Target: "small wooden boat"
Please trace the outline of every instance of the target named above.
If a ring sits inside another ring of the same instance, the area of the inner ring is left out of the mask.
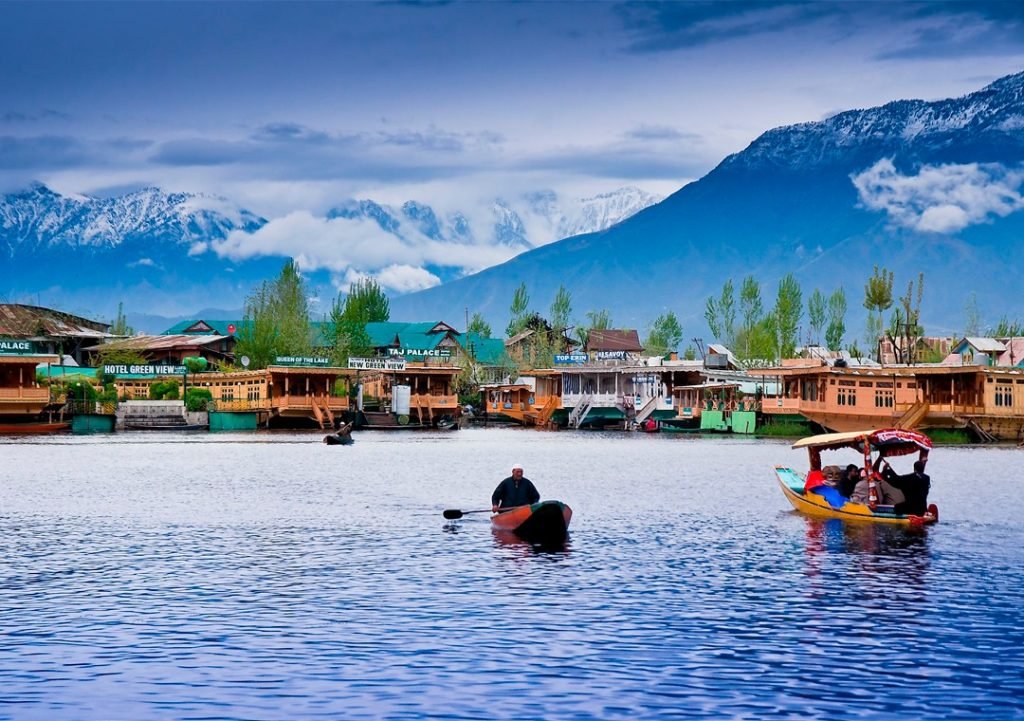
[[[0,435],[43,434],[62,432],[71,429],[71,420],[64,422],[60,422],[42,423],[38,422],[10,423],[0,423]]]
[[[796,510],[813,517],[841,519],[917,527],[937,523],[939,509],[933,504],[928,507],[928,513],[921,516],[897,514],[892,507],[875,504],[857,503],[839,494],[834,488],[828,487],[826,492],[815,492],[815,488],[807,489],[807,476],[787,467],[776,466],[774,470],[783,493]],[[877,453],[879,459],[918,452],[920,460],[925,461],[932,446],[930,439],[918,432],[901,429],[883,429],[818,435],[803,439],[794,444],[792,448],[807,448],[810,456],[810,473],[821,472],[821,451],[826,450],[853,449],[860,453],[867,473],[872,473],[871,453]]]
[[[351,445],[354,443],[354,439],[349,436],[340,436],[336,434],[331,434],[323,437],[323,443],[330,445]]]
[[[565,540],[572,515],[572,511],[569,506],[559,501],[543,501],[530,505],[517,507],[507,511],[494,514],[491,518],[492,526],[495,530],[513,532],[519,537],[530,542],[544,544],[560,543]]]
[[[459,425],[456,419],[450,416],[445,416],[438,420],[436,426],[437,430],[459,430]]]

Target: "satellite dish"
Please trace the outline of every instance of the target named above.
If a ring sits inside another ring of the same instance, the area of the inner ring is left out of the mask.
[[[248,356],[243,355],[240,360],[241,360],[241,364],[246,368],[250,365],[250,360]]]

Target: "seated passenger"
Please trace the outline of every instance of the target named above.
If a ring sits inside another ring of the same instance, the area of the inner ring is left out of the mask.
[[[859,472],[859,468],[854,464],[849,464],[841,473],[837,487],[840,493],[847,497],[851,496],[860,477]]]
[[[817,487],[825,485],[825,478],[823,472],[820,470],[810,470],[807,475],[804,488],[804,492],[805,494]]]
[[[876,505],[896,506],[902,503],[905,499],[901,491],[888,483],[881,476],[872,470],[871,473],[874,479],[875,489]],[[850,496],[850,500],[856,503],[870,505],[870,482],[867,470],[861,469],[860,478]]]

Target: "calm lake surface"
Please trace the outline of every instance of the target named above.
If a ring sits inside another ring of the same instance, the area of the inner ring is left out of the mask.
[[[783,441],[470,428],[456,433],[358,433],[352,447],[324,446],[317,433],[73,436],[0,441],[0,719],[616,718],[1024,718],[1024,479],[1024,451],[1013,448],[938,448],[928,464],[941,523],[919,535],[877,526],[812,521],[792,512],[773,478],[773,464],[806,468],[806,457]],[[545,552],[494,537],[485,513],[451,523],[441,517],[443,508],[480,509],[514,462],[522,463],[544,497],[565,500],[575,511],[566,548]]]

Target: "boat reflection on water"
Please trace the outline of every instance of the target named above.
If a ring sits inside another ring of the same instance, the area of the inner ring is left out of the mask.
[[[522,551],[523,555],[530,554],[544,554],[567,555],[571,549],[570,537],[567,535],[560,541],[539,542],[526,540],[511,531],[502,529],[492,528],[492,534],[495,548],[504,548]]]
[[[879,524],[851,522],[838,519],[824,519],[804,516],[808,554],[838,552],[843,553],[858,552],[878,556],[903,556],[910,557],[921,554],[927,555],[929,551],[928,534],[927,528],[910,528]]]

